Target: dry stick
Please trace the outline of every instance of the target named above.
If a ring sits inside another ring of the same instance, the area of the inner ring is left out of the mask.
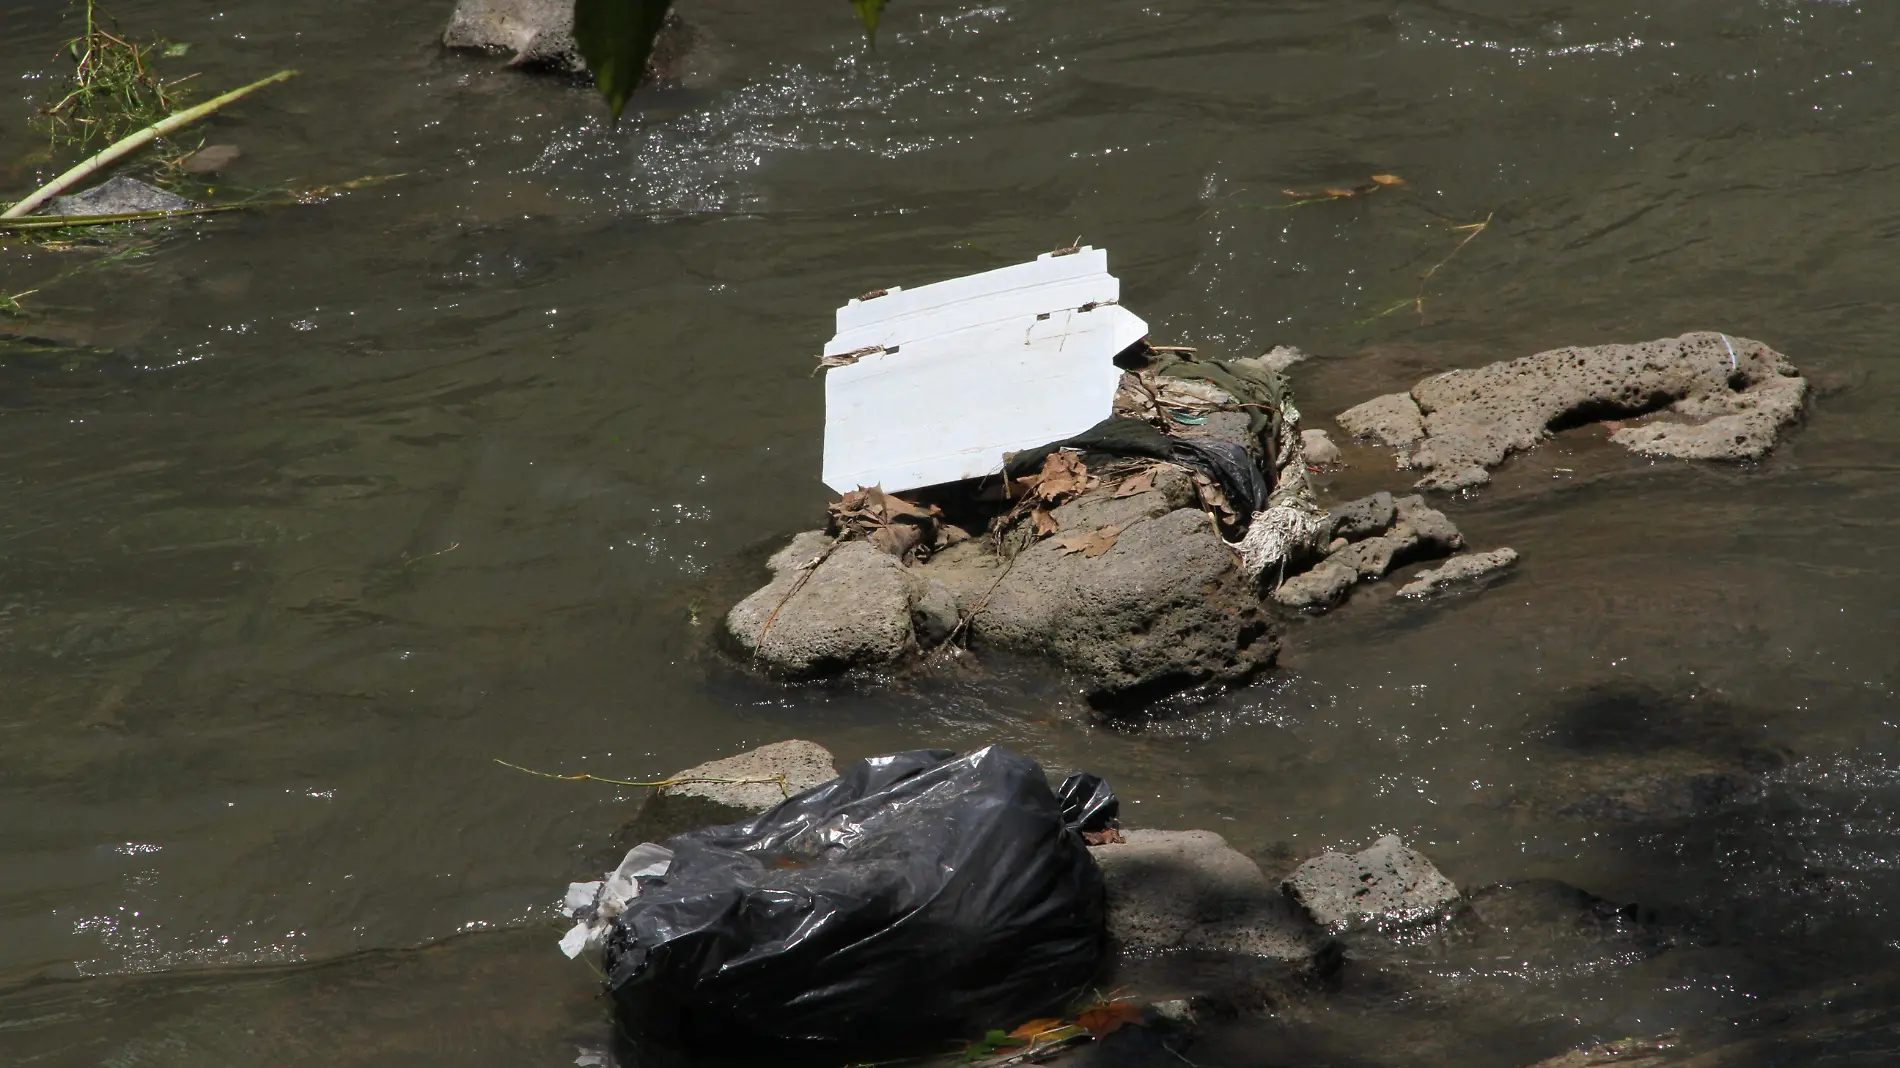
[[[56,178],[0,215],[0,219],[13,219],[27,215],[46,201],[147,144],[214,113],[223,107],[264,86],[285,80],[297,74],[294,70],[285,70],[163,119],[124,138]]]

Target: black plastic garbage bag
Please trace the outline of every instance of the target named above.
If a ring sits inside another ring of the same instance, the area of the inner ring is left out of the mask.
[[[1009,750],[991,746],[962,756],[937,749],[860,760],[838,779],[804,792],[747,822],[679,835],[666,843],[676,854],[666,875],[648,880],[617,919],[604,947],[608,984],[623,1026],[642,1037],[701,1051],[844,1052],[913,1051],[1057,1011],[1095,977],[1105,958],[1104,880],[1036,762]]]

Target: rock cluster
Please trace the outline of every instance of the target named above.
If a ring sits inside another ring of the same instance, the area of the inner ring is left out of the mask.
[[[1336,605],[1354,584],[1381,578],[1400,565],[1419,560],[1442,558],[1465,547],[1462,535],[1445,514],[1428,506],[1420,495],[1397,498],[1383,491],[1333,508],[1329,514],[1330,541],[1327,555],[1307,570],[1287,578],[1273,591],[1273,599],[1284,608],[1306,612],[1324,611]],[[1516,554],[1508,550],[1457,558],[1435,573],[1426,588],[1440,581],[1447,583],[1500,567],[1493,562],[1501,553]],[[1489,568],[1460,561],[1478,561],[1481,556]]]
[[[735,606],[726,617],[726,633],[742,655],[782,675],[801,679],[894,664],[946,640],[960,624],[969,643],[1046,657],[1078,674],[1088,698],[1100,704],[1136,700],[1204,684],[1239,682],[1272,662],[1278,648],[1273,626],[1256,586],[1240,572],[1236,556],[1195,501],[1193,483],[1179,467],[1157,467],[1153,488],[1119,497],[1113,487],[1100,487],[1052,510],[1059,534],[1034,542],[1006,562],[982,539],[971,539],[910,567],[865,541],[836,542],[819,531],[801,534],[769,561],[773,580]]]
[[[1800,418],[1808,386],[1785,357],[1758,341],[1721,333],[1691,333],[1673,339],[1554,350],[1476,369],[1447,372],[1422,380],[1409,393],[1380,396],[1339,414],[1338,423],[1351,434],[1405,451],[1404,465],[1423,470],[1419,488],[1456,489],[1481,485],[1510,453],[1533,447],[1558,428],[1606,419],[1648,417],[1648,421],[1616,430],[1609,439],[1642,454],[1697,459],[1737,460],[1759,458],[1772,447],[1780,430]]]

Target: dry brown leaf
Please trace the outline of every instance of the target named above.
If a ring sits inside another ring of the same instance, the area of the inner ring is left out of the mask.
[[[1032,1040],[1048,1032],[1056,1030],[1065,1026],[1060,1019],[1052,1018],[1040,1018],[1026,1022],[1009,1033],[1009,1037],[1020,1039]]]
[[[1402,177],[1391,174],[1376,174],[1371,176],[1371,181],[1381,186],[1402,186],[1408,184]]]
[[[1327,187],[1322,191],[1325,196],[1336,198],[1349,198],[1358,195],[1358,191],[1354,189],[1350,189],[1335,187]]]
[[[1056,544],[1062,549],[1065,555],[1080,552],[1087,558],[1098,557],[1113,547],[1122,527],[1112,525],[1088,532],[1072,535],[1057,540]]]
[[[1118,499],[1153,490],[1156,483],[1156,468],[1147,467],[1123,479],[1118,485],[1111,497]]]
[[[1142,1017],[1142,1010],[1139,1004],[1127,1001],[1108,1002],[1086,1011],[1077,1016],[1076,1025],[1099,1037],[1105,1036],[1127,1024],[1139,1022]]]
[[[1116,844],[1123,844],[1125,840],[1117,828],[1110,827],[1100,831],[1086,831],[1081,833],[1089,846],[1100,846]]]
[[[1055,533],[1060,529],[1059,523],[1049,511],[1041,509],[1037,509],[1031,513],[1037,538],[1046,537]]]

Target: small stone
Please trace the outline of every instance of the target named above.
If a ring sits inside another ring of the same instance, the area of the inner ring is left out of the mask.
[[[1464,546],[1462,535],[1446,515],[1426,504],[1422,496],[1412,495],[1397,500],[1394,505],[1397,523],[1408,528],[1417,539],[1420,556],[1442,556],[1456,551]]]
[[[1417,547],[1418,539],[1408,526],[1401,523],[1385,534],[1354,543],[1326,558],[1326,563],[1351,568],[1356,571],[1360,578],[1368,580],[1380,578],[1389,572],[1401,555]]]
[[[57,216],[91,216],[194,209],[203,205],[158,187],[124,176],[116,176],[101,184],[78,194],[56,197],[49,200],[42,214]]]
[[[1378,397],[1342,412],[1337,418],[1338,424],[1352,436],[1368,438],[1386,446],[1403,447],[1426,436],[1423,416],[1417,404],[1409,394],[1401,393]]]
[[[1356,855],[1329,851],[1302,864],[1284,883],[1287,893],[1317,922],[1332,927],[1360,920],[1407,921],[1438,912],[1459,899],[1459,889],[1424,856],[1406,847],[1397,836],[1387,835]]]
[[[1413,580],[1398,591],[1400,597],[1420,598],[1443,586],[1472,580],[1513,566],[1519,556],[1509,547],[1491,551],[1453,557],[1440,567],[1420,572]]]
[[[1258,357],[1257,361],[1264,366],[1283,374],[1294,365],[1304,362],[1312,358],[1311,354],[1295,346],[1279,345]]]
[[[1301,436],[1304,454],[1307,464],[1318,467],[1324,467],[1340,464],[1343,458],[1341,451],[1323,429],[1302,430]]]
[[[228,144],[220,144],[206,146],[184,158],[180,163],[181,169],[188,173],[199,175],[217,173],[227,168],[242,156],[242,152],[239,146]]]
[[[652,791],[621,836],[628,844],[662,840],[685,831],[746,820],[775,806],[787,798],[838,777],[831,752],[811,741],[794,739],[774,743],[673,773],[668,779],[772,780],[782,775],[783,781],[719,782],[689,782]]]
[[[1288,579],[1272,592],[1275,602],[1287,608],[1302,611],[1323,611],[1334,606],[1360,577],[1356,568],[1333,562],[1329,559],[1320,563],[1308,571]]]
[[[1383,533],[1391,527],[1397,516],[1396,505],[1393,497],[1389,492],[1381,491],[1334,508],[1329,513],[1333,534],[1351,541],[1357,541]]]

